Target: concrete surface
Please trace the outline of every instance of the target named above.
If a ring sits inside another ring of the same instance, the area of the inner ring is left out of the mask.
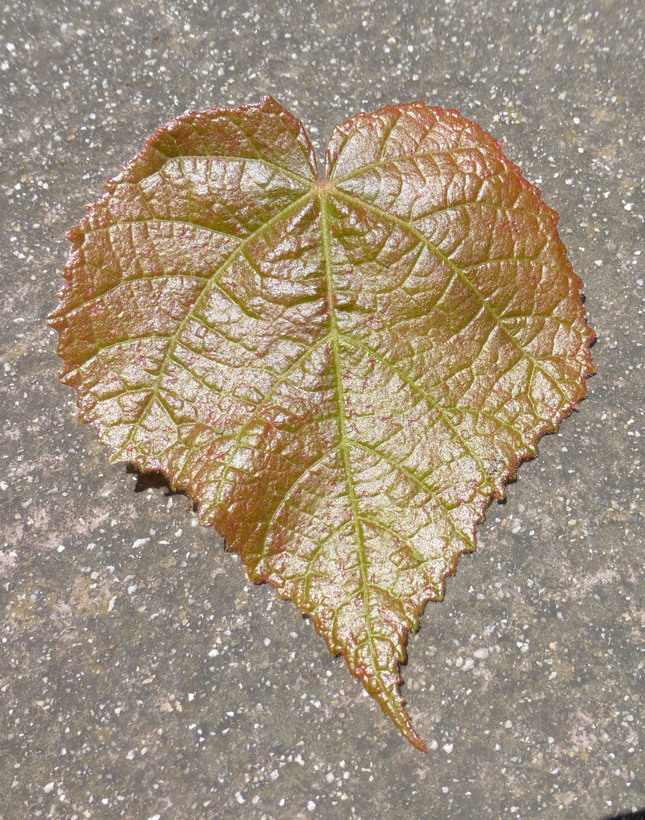
[[[0,335],[0,818],[133,818],[146,820],[316,818],[602,818],[645,807],[643,703],[643,548],[642,463],[645,108],[645,3],[634,1],[403,0],[218,2],[6,0],[0,8],[0,244],[2,289]],[[589,399],[541,447],[539,459],[523,466],[504,506],[494,505],[479,531],[480,551],[463,559],[443,603],[428,606],[420,632],[410,639],[405,691],[417,726],[432,750],[424,757],[403,740],[291,604],[278,601],[269,587],[254,587],[214,532],[198,527],[189,501],[109,463],[91,428],[77,423],[73,392],[57,384],[56,336],[42,322],[53,306],[67,249],[64,233],[156,126],[188,108],[256,101],[268,91],[304,120],[320,148],[335,124],[358,111],[417,98],[460,110],[493,132],[561,215],[561,230],[575,268],[585,281],[590,322],[599,333]]]

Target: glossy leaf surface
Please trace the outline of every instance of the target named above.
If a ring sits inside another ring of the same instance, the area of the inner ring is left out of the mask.
[[[257,105],[186,114],[158,130],[69,234],[72,244],[60,306],[49,320],[59,332],[64,382],[77,388],[82,419],[93,422],[115,461],[131,461],[143,470],[161,470],[198,503],[201,522],[215,525],[231,549],[240,553],[254,582],[267,581],[311,617],[333,654],[342,652],[352,670],[412,744],[424,748],[407,715],[399,689],[406,638],[428,600],[439,600],[460,553],[475,547],[475,525],[522,460],[535,454],[539,436],[554,429],[584,395],[593,334],[584,323],[579,286],[556,230],[557,218],[489,134],[457,114],[416,102],[356,116],[334,131],[326,154],[326,177],[319,179],[314,151],[301,123],[269,97]]]

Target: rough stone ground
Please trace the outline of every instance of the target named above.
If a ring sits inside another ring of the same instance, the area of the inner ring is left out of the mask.
[[[642,630],[643,624],[642,371],[645,126],[645,5],[638,0],[561,2],[493,0],[402,0],[218,2],[6,0],[0,9],[0,252],[1,256],[0,397],[0,818],[140,818],[144,820],[316,818],[587,818],[594,820],[645,807]],[[420,632],[410,639],[406,690],[415,722],[432,750],[424,757],[403,740],[291,604],[278,601],[270,588],[253,586],[214,532],[198,527],[188,500],[109,463],[91,428],[77,424],[73,392],[57,384],[56,336],[42,322],[53,306],[67,247],[64,233],[156,126],[188,108],[255,101],[268,91],[303,119],[321,147],[334,125],[361,109],[417,98],[463,111],[494,133],[561,216],[561,230],[575,268],[585,280],[589,320],[599,333],[589,399],[542,445],[539,459],[523,466],[504,506],[494,505],[479,530],[480,551],[463,559],[443,603],[427,607]]]

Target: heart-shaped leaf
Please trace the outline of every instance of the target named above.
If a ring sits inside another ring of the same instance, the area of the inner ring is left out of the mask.
[[[163,472],[198,503],[201,522],[216,525],[230,549],[240,553],[254,582],[267,581],[310,616],[334,655],[342,652],[351,670],[415,747],[425,748],[411,724],[398,688],[406,638],[428,600],[439,600],[461,553],[475,549],[475,525],[522,460],[534,455],[539,437],[555,428],[585,394],[593,333],[584,323],[579,286],[556,230],[557,218],[490,135],[458,114],[416,102],[356,116],[334,131],[326,155],[326,177],[318,179],[315,153],[301,123],[269,97],[257,105],[187,114],[164,126],[106,187],[107,192],[69,234],[72,245],[59,307],[49,320],[59,333],[64,382],[77,388],[82,419],[93,422],[112,459]]]

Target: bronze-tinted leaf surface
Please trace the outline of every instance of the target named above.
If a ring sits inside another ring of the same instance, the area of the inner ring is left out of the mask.
[[[556,230],[557,218],[489,134],[457,113],[415,102],[358,115],[335,129],[326,152],[326,177],[318,178],[315,153],[301,123],[269,97],[256,105],[186,114],[158,130],[69,234],[72,245],[59,306],[49,321],[59,331],[64,383],[77,388],[81,418],[93,422],[115,461],[131,461],[143,470],[162,470],[198,503],[202,523],[214,525],[243,559],[254,582],[267,581],[309,615],[333,654],[343,653],[350,669],[414,746],[425,748],[410,723],[399,689],[406,638],[428,600],[439,600],[460,553],[475,549],[475,529],[492,497],[501,497],[520,460],[533,456],[540,436],[554,429],[584,395],[593,333],[585,324],[579,286]]]

